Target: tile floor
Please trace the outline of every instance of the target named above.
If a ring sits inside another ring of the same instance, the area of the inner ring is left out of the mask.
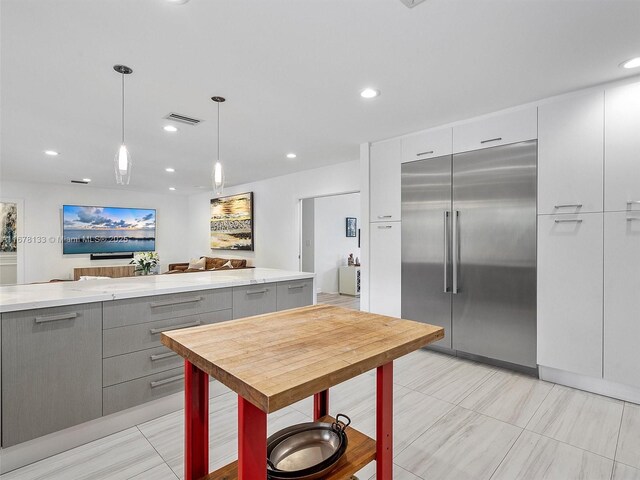
[[[323,293],[317,293],[317,302],[327,304],[334,305],[349,309],[360,310],[360,298],[352,296],[339,294]]]
[[[397,361],[395,366],[394,415],[395,480],[539,480],[640,480],[640,406],[537,380],[523,375],[421,349]],[[183,476],[182,411],[178,411],[3,475],[0,480],[61,479],[98,479],[175,480]],[[232,460],[237,452],[237,397],[218,383],[211,389],[210,412],[211,431],[210,466],[212,470]],[[331,389],[330,409],[333,414],[342,412],[351,416],[354,426],[370,436],[375,435],[375,375],[370,372]],[[269,432],[310,419],[312,399],[306,399],[269,416]],[[371,464],[357,474],[360,480],[375,478],[375,465]]]

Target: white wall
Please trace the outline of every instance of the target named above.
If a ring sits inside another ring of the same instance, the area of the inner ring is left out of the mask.
[[[330,293],[337,293],[339,289],[338,275],[340,266],[347,265],[348,254],[353,253],[354,257],[360,257],[360,251],[357,237],[346,237],[346,217],[356,217],[358,229],[360,225],[360,193],[346,195],[340,195],[316,198],[314,213],[314,236],[315,242],[314,262],[316,277],[316,287],[319,292]]]
[[[156,245],[161,261],[161,270],[165,270],[168,263],[189,260],[185,238],[188,222],[186,212],[188,205],[187,196],[151,194],[131,191],[124,187],[117,189],[98,188],[85,185],[59,185],[5,181],[0,184],[0,196],[24,200],[22,218],[24,231],[18,235],[47,238],[45,243],[23,243],[24,259],[24,283],[47,281],[54,278],[68,279],[72,277],[73,267],[127,264],[128,260],[110,261],[91,261],[88,255],[62,255],[62,244],[56,240],[62,235],[61,207],[65,204],[146,208],[153,208],[157,210],[157,241]],[[52,243],[48,241],[49,237],[55,237],[56,241]]]
[[[209,244],[210,193],[206,193],[190,196],[188,212],[189,218],[188,253],[185,258],[212,254],[234,258],[246,258],[254,266],[299,271],[300,223],[300,199],[325,195],[359,191],[360,177],[358,161],[352,161],[237,186],[226,188],[223,195],[230,195],[250,191],[254,191],[254,218],[255,252],[211,251]]]

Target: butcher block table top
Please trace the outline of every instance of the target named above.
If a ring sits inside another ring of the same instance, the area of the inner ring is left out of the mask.
[[[372,369],[385,364],[444,337],[444,328],[422,323],[326,305],[315,305],[215,324],[164,332],[161,337],[162,343],[266,413],[271,413]]]

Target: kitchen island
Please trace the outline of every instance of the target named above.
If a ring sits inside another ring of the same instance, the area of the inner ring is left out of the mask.
[[[156,417],[182,407],[175,394],[183,390],[184,379],[181,357],[160,344],[160,334],[164,331],[222,322],[233,319],[315,304],[314,274],[257,268],[208,272],[0,287],[0,348],[1,422],[3,457],[0,473],[76,445],[76,439],[87,441],[111,432],[109,421],[120,429],[129,425],[126,415],[136,412],[131,421]],[[85,424],[95,433],[82,435]],[[169,397],[174,399],[169,403],[162,401]],[[22,453],[11,455],[22,447]]]

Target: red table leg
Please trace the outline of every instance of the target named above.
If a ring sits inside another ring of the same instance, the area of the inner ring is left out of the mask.
[[[329,414],[329,390],[325,390],[315,394],[314,397],[313,416],[315,422],[320,418]]]
[[[209,473],[209,424],[208,419],[209,396],[208,392],[209,386],[209,378],[207,374],[185,359],[185,456],[184,460],[185,470],[185,480],[195,480],[201,478]]]
[[[376,450],[376,476],[377,480],[392,480],[393,472],[393,362],[390,362],[377,368],[376,438],[377,447]]]
[[[240,396],[238,396],[239,401],[238,410],[238,480],[258,480],[267,478],[267,414]]]

